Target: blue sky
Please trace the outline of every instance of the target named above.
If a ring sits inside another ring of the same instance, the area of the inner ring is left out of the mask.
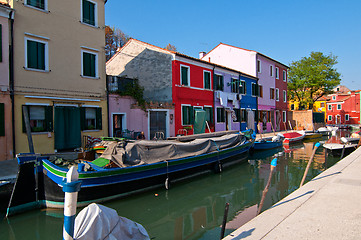
[[[200,51],[208,52],[221,42],[248,49],[257,51],[287,65],[308,55],[313,51],[317,51],[338,56],[338,63],[336,67],[341,74],[342,78],[341,84],[345,85],[352,90],[361,89],[361,0],[338,1],[334,0],[287,0],[272,1],[268,0],[225,0],[221,1],[211,0],[185,0],[181,1],[141,0],[108,0],[105,7],[105,19],[106,25],[118,28],[131,37],[163,48],[169,43],[175,46],[179,52],[197,58]]]

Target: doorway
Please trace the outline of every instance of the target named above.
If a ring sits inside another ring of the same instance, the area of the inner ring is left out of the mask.
[[[55,107],[54,122],[54,126],[55,144],[54,148],[57,150],[68,150],[77,148],[81,146],[81,126],[80,107],[57,106]]]
[[[126,129],[126,126],[122,126],[124,125],[123,122],[125,119],[125,115],[123,114],[112,114],[112,136],[115,137],[121,137],[122,131],[124,129]]]
[[[155,138],[158,139],[160,138],[165,139],[168,137],[167,126],[167,111],[149,111],[149,138],[151,139]]]

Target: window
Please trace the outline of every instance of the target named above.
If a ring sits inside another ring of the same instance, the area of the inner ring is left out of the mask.
[[[97,25],[97,3],[89,0],[82,0],[82,22],[90,25],[95,26]]]
[[[295,104],[291,104],[291,110],[294,110],[295,108]]]
[[[329,115],[328,117],[328,121],[332,121],[332,115]]]
[[[181,66],[181,85],[188,86],[190,86],[190,80],[189,82],[190,77],[190,73],[189,68],[188,66]]]
[[[258,84],[254,83],[252,83],[252,96],[258,96]]]
[[[259,97],[263,97],[263,86],[261,85],[259,85]]]
[[[346,114],[345,117],[345,121],[349,121],[349,114]]]
[[[239,92],[241,94],[246,94],[246,82],[245,81],[241,81]]]
[[[98,107],[81,107],[80,111],[81,117],[81,130],[101,130],[102,128],[102,109]]]
[[[283,101],[286,102],[287,102],[287,94],[285,90],[283,90]]]
[[[270,88],[270,99],[274,99],[273,100],[275,99],[275,95],[274,88]]]
[[[225,121],[225,109],[223,108],[217,108],[217,123],[224,123]]]
[[[0,103],[0,136],[5,136],[5,118],[4,103]]]
[[[239,83],[238,79],[232,78],[231,81],[231,92],[234,93],[239,93]]]
[[[213,108],[211,107],[206,107],[206,106],[203,108],[206,112],[206,121],[209,123],[213,123]]]
[[[283,111],[282,114],[283,119],[283,123],[285,123],[287,121],[286,116],[286,111]]]
[[[241,121],[243,122],[247,122],[247,111],[245,109],[241,109]]]
[[[332,96],[332,100],[336,100],[336,96]]]
[[[270,76],[273,77],[273,67],[274,66],[270,65]]]
[[[47,42],[29,38],[25,38],[25,67],[28,69],[40,70],[45,71],[49,70],[48,63],[48,44]]]
[[[193,124],[193,107],[191,106],[182,105],[182,125],[189,125]]]
[[[283,81],[286,82],[287,80],[287,74],[285,70],[283,70]]]
[[[240,122],[241,118],[240,113],[241,115],[240,110],[241,109],[232,109],[234,110],[235,118],[233,118],[233,122]]]
[[[326,106],[328,106],[328,110],[332,110],[332,105],[330,104],[328,105]]]
[[[223,76],[221,75],[215,75],[215,90],[218,90],[223,91],[224,89],[224,85]]]
[[[261,61],[259,60],[257,60],[257,72],[260,73],[261,73]]]
[[[341,104],[337,104],[337,110],[341,110],[342,109]]]
[[[2,26],[0,23],[0,62],[2,62]]]
[[[211,89],[211,73],[208,71],[204,71],[204,88],[207,89]]]
[[[91,52],[83,50],[82,51],[82,76],[84,77],[88,77],[97,78],[98,76],[98,70],[97,72],[98,66],[98,54],[96,53]]]
[[[279,90],[280,89],[276,88],[276,101],[279,101]]]
[[[53,129],[53,108],[50,106],[41,106],[27,105],[23,105],[27,107],[29,120],[31,131],[32,132],[51,132]],[[23,116],[23,132],[26,132],[25,122]]]
[[[275,75],[276,79],[279,79],[279,69],[277,66],[275,69]]]
[[[322,108],[325,107],[325,103],[323,102],[322,101],[320,105]]]
[[[32,7],[44,10],[46,9],[46,4],[45,0],[26,0],[26,3],[25,4]]]

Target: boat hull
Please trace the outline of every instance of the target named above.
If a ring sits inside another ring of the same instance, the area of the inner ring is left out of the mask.
[[[253,147],[254,150],[259,151],[265,150],[272,149],[280,147],[282,147],[283,144],[282,141],[273,142],[271,141],[258,142],[259,141],[255,142],[255,143]]]

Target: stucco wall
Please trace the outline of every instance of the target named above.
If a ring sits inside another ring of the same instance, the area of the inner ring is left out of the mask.
[[[144,96],[147,101],[157,101],[172,102],[172,54],[159,48],[146,44],[136,40],[130,40],[114,57],[107,62],[106,69],[107,75],[118,76],[126,76],[129,78],[138,78],[140,85],[144,87]]]

